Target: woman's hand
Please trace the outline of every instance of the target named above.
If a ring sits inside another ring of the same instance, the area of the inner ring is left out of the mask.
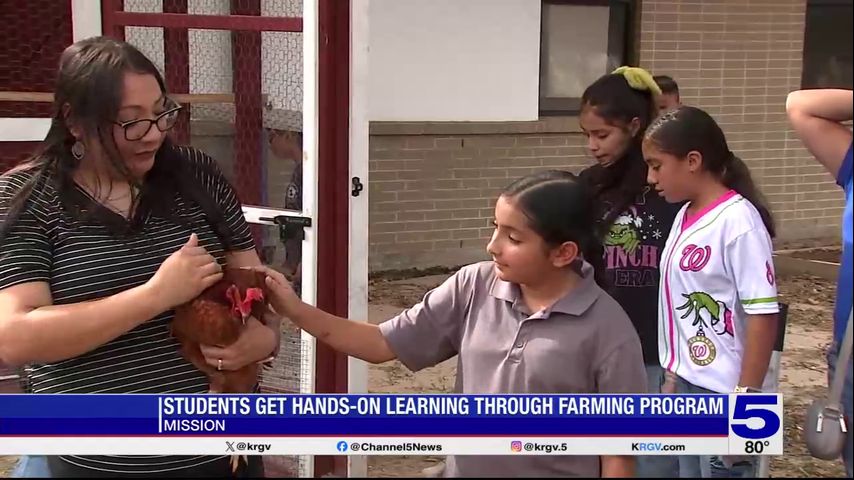
[[[275,332],[253,317],[249,317],[245,327],[237,341],[226,347],[203,345],[199,346],[207,364],[215,368],[228,371],[237,370],[247,365],[269,358],[277,346],[278,340]]]
[[[164,306],[164,310],[174,308],[195,298],[206,289],[221,279],[223,275],[221,266],[217,263],[216,259],[207,252],[204,247],[198,245],[198,237],[192,233],[188,242],[166,259],[155,274],[147,283],[153,293],[153,298]]]
[[[301,299],[294,291],[291,285],[283,274],[266,266],[252,267],[256,271],[266,274],[265,282],[269,292],[269,303],[278,314],[289,317],[293,317],[295,311],[302,303]]]

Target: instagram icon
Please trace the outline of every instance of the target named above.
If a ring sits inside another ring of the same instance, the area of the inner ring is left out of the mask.
[[[520,441],[512,441],[511,444],[511,451],[514,452],[521,452],[522,450],[522,442]]]

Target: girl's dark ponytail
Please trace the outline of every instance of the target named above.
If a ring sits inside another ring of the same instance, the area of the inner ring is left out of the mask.
[[[765,199],[754,182],[748,167],[740,158],[730,151],[724,163],[724,168],[722,178],[722,182],[728,187],[734,190],[753,204],[758,211],[767,230],[771,238],[775,238],[776,234],[774,221]]]

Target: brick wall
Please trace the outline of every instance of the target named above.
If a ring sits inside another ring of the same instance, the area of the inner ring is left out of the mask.
[[[704,108],[716,117],[726,131],[733,151],[746,161],[775,212],[781,242],[815,238],[825,243],[838,235],[842,196],[829,176],[809,156],[789,129],[784,112],[785,95],[800,86],[805,0],[643,0],[639,42],[640,64],[656,73],[672,74],[680,84],[684,102]],[[489,124],[469,123],[372,123],[370,145],[370,269],[376,270],[461,264],[485,258],[485,246],[491,231],[492,206],[499,189],[514,179],[538,169],[561,168],[577,171],[590,162],[583,149],[584,140],[573,118],[549,118],[538,121]]]
[[[779,225],[778,231],[782,241],[838,236],[842,208],[842,193],[822,167],[814,161],[791,131],[785,115],[785,99],[789,92],[800,88],[804,24],[806,4],[805,0],[718,0],[714,1],[662,0],[644,0],[641,28],[641,66],[654,71],[673,75],[679,83],[685,102],[705,109],[719,121],[726,133],[732,150],[745,160],[771,205]]]
[[[577,171],[587,163],[576,118],[549,118],[535,122],[485,123],[433,123],[429,124],[375,123],[371,125],[369,186],[370,218],[370,239],[369,262],[371,270],[462,264],[486,258],[485,247],[491,233],[494,202],[501,189],[517,178],[541,169],[557,168]]]

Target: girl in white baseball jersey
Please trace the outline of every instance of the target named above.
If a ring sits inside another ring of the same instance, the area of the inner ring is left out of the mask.
[[[677,215],[662,255],[659,307],[659,354],[662,365],[670,375],[670,392],[689,393],[759,391],[763,385],[776,336],[778,305],[772,254],[773,221],[744,163],[729,150],[723,131],[709,114],[695,107],[682,106],[663,114],[649,126],[643,142],[643,154],[649,166],[648,180],[670,202],[688,201]],[[680,457],[680,476],[754,476],[753,461],[702,457]]]

